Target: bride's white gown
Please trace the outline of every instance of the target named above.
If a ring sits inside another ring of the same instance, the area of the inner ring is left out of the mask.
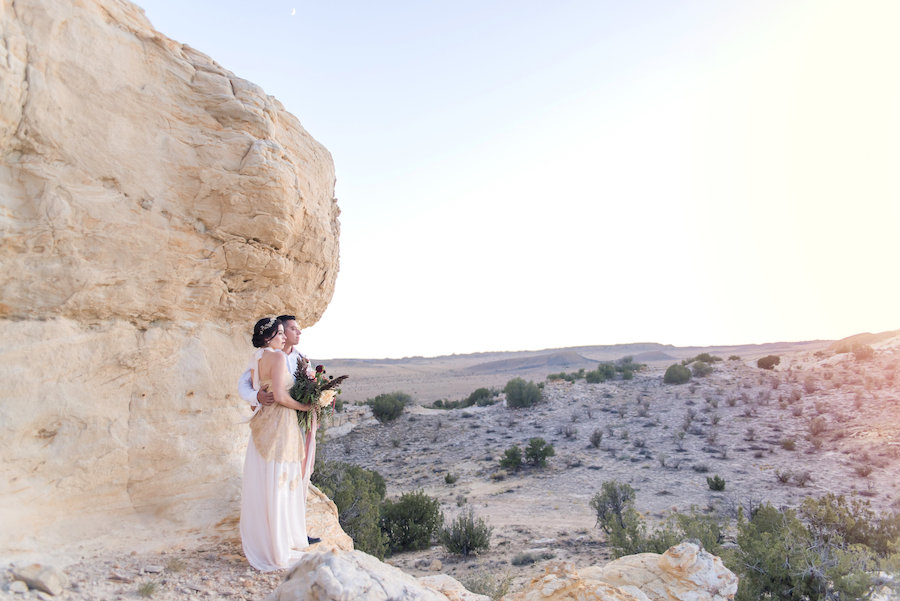
[[[288,568],[302,556],[302,550],[308,546],[305,516],[305,491],[304,466],[306,455],[304,436],[298,424],[295,410],[276,404],[259,409],[250,421],[251,434],[245,460],[242,493],[240,531],[244,554],[251,565],[262,572]],[[254,386],[257,390],[268,381],[258,382],[258,362],[264,352],[281,352],[263,348],[254,355]]]

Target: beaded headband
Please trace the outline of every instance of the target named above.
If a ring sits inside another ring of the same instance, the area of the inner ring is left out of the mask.
[[[265,331],[273,326],[277,320],[273,317],[269,317],[266,321],[259,324],[257,328],[258,330],[258,334],[262,335]]]

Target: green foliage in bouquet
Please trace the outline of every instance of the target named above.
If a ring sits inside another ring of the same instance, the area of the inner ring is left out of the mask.
[[[350,376],[344,375],[335,378],[326,375],[326,369],[321,365],[316,366],[314,378],[309,378],[307,370],[310,364],[304,359],[299,361],[294,375],[295,381],[289,391],[290,396],[299,403],[311,405],[311,409],[307,411],[297,410],[298,425],[308,430],[312,422],[312,415],[315,410],[319,424],[335,411],[335,398],[340,392],[340,384]],[[322,396],[326,391],[334,391],[332,401],[323,406],[321,402]]]
[[[381,528],[386,537],[390,553],[413,550],[419,550],[428,548],[443,524],[443,514],[440,508],[440,502],[421,491],[404,493],[397,501],[385,500],[381,507]]]

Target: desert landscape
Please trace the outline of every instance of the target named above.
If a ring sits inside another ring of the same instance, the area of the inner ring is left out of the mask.
[[[424,407],[438,398],[460,399],[480,384],[497,385],[524,372],[537,380],[539,371],[578,371],[580,364],[562,365],[592,352],[587,348],[491,356],[423,358],[385,362],[329,361],[330,368],[352,372],[357,396],[398,389],[415,390],[417,402],[393,422],[379,423],[361,401],[349,401],[334,422],[319,455],[378,471],[386,480],[389,499],[418,489],[439,500],[447,521],[469,506],[493,528],[490,550],[466,559],[452,555],[437,545],[423,551],[394,554],[385,561],[416,576],[446,573],[474,589],[513,591],[561,561],[577,566],[603,565],[612,555],[589,502],[606,479],[630,484],[637,493],[637,506],[649,523],[658,523],[672,510],[698,510],[728,518],[766,502],[781,507],[799,505],[803,498],[830,492],[868,500],[877,511],[900,510],[900,415],[897,411],[900,363],[900,331],[865,337],[875,351],[871,358],[861,360],[832,341],[720,348],[666,348],[667,356],[651,361],[631,379],[593,383],[544,380],[544,402],[530,409],[507,409],[504,404],[448,410]],[[283,575],[255,573],[243,560],[237,538],[198,547],[87,558],[66,569],[76,587],[63,593],[63,599],[126,599],[149,582],[159,583],[153,598],[261,598],[279,584]],[[544,468],[528,467],[510,474],[498,466],[504,449],[541,436],[556,450]],[[679,385],[663,384],[664,365],[702,352],[721,357],[710,374]],[[595,360],[621,359],[623,351],[634,352],[635,361],[664,351],[623,346],[593,347]],[[782,359],[773,371],[758,368],[757,358],[773,353]],[[705,478],[717,475],[725,480],[725,490],[712,492]]]
[[[826,341],[760,346],[676,349],[639,345],[570,349],[488,359],[497,369],[489,372],[478,356],[467,370],[462,358],[414,359],[381,366],[381,373],[357,385],[366,393],[407,390],[423,401],[463,398],[479,386],[499,385],[515,375],[538,380],[550,373],[596,367],[596,363],[580,364],[575,356],[606,360],[620,359],[627,353],[649,365],[632,379],[589,384],[583,380],[545,383],[545,402],[531,409],[507,409],[501,404],[443,411],[415,405],[395,421],[380,425],[372,419],[343,436],[329,439],[326,457],[377,470],[387,480],[389,497],[419,489],[441,500],[446,519],[455,516],[466,503],[495,528],[491,551],[474,560],[456,561],[440,549],[394,556],[390,561],[414,573],[427,571],[435,558],[441,560],[444,570],[464,582],[478,573],[511,574],[513,588],[542,570],[541,561],[518,568],[509,563],[520,554],[583,565],[605,562],[609,556],[589,502],[605,479],[628,483],[637,491],[637,508],[651,519],[661,520],[669,509],[689,510],[691,506],[733,518],[741,505],[747,510],[767,501],[777,506],[797,506],[804,497],[833,493],[868,499],[874,508],[884,511],[900,509],[900,381],[900,332],[869,338],[876,350],[871,360],[857,360],[851,352],[834,353],[842,344]],[[523,447],[531,437],[543,437],[557,452],[545,468],[528,468],[506,475],[497,462],[512,443]],[[665,365],[703,352],[722,357],[710,375],[679,385],[663,384]],[[758,357],[777,354],[782,362],[772,371],[756,367]],[[725,491],[711,491],[705,478],[716,475],[725,479]],[[460,381],[441,373],[434,365],[452,366]],[[597,447],[589,441],[595,430],[603,434]],[[353,369],[351,362],[330,362],[341,368]],[[458,478],[452,485],[445,482],[447,473]],[[534,366],[542,356],[548,364]]]

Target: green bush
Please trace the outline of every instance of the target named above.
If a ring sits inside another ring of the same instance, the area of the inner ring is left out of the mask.
[[[740,361],[741,359],[741,357],[737,355],[730,355],[728,359],[730,361]]]
[[[508,408],[523,408],[530,407],[543,400],[542,390],[532,381],[527,382],[521,378],[513,378],[507,382],[503,390],[506,395]]]
[[[470,554],[489,549],[492,529],[482,518],[475,518],[472,508],[464,510],[446,527],[441,530],[440,537],[440,542],[448,552],[462,555],[466,557]]]
[[[380,422],[386,422],[394,420],[401,415],[405,406],[412,403],[412,396],[401,392],[394,392],[392,393],[384,393],[366,401],[366,404],[372,408],[373,415]]]
[[[529,443],[525,450],[525,458],[528,463],[535,466],[542,467],[546,465],[547,458],[555,455],[555,451],[551,443],[547,443],[543,438],[538,437],[529,439]]]
[[[381,528],[386,538],[389,551],[394,552],[423,549],[429,546],[443,524],[443,517],[438,500],[427,495],[421,490],[401,495],[398,501],[385,500],[381,507]]]
[[[725,480],[716,474],[715,476],[706,478],[707,483],[710,490],[715,491],[723,491],[725,488]]]
[[[800,514],[816,537],[822,539],[832,539],[838,537],[847,545],[860,544],[870,548],[879,556],[886,556],[900,551],[900,511],[878,515],[872,510],[868,500],[855,499],[849,502],[844,497],[829,493],[819,499],[806,498],[801,505]]]
[[[380,527],[380,507],[386,491],[384,480],[378,472],[341,462],[326,461],[319,465],[311,479],[314,484],[335,503],[338,511],[340,527],[353,539],[356,548],[379,558],[383,558],[386,550],[386,539]]]
[[[777,365],[780,364],[780,356],[770,355],[760,358],[757,362],[757,366],[762,369],[771,370]]]
[[[522,452],[518,445],[513,445],[504,451],[504,455],[500,460],[500,466],[505,469],[515,472],[519,471],[522,465]]]
[[[846,545],[839,539],[818,536],[804,525],[792,509],[780,510],[767,504],[757,508],[749,522],[739,516],[737,541],[738,547],[729,558],[729,562],[740,578],[736,600],[747,601],[768,598],[786,601],[790,600],[859,599],[866,597],[872,583],[869,573],[876,567],[871,551],[865,546]]]
[[[799,517],[793,509],[777,509],[768,504],[755,508],[749,521],[744,518],[743,510],[738,510],[736,548],[722,548],[722,526],[715,517],[699,514],[693,507],[690,514],[671,513],[662,527],[650,533],[634,508],[634,491],[629,485],[608,480],[590,502],[597,512],[598,525],[606,534],[616,557],[642,552],[662,552],[671,545],[689,539],[698,539],[707,551],[722,558],[726,566],[740,577],[736,601],[767,599],[782,601],[812,601],[864,599],[872,592],[873,573],[896,571],[900,554],[900,511],[880,516],[872,512],[867,501],[848,502],[842,497],[830,494],[818,499],[807,498],[802,505]]]
[[[677,364],[673,364],[667,368],[664,377],[664,383],[671,384],[683,384],[690,380],[691,376],[691,370],[684,366]]]
[[[700,377],[704,377],[708,375],[713,372],[713,367],[709,364],[705,362],[701,361],[696,361],[692,364],[691,368],[693,376]]]

